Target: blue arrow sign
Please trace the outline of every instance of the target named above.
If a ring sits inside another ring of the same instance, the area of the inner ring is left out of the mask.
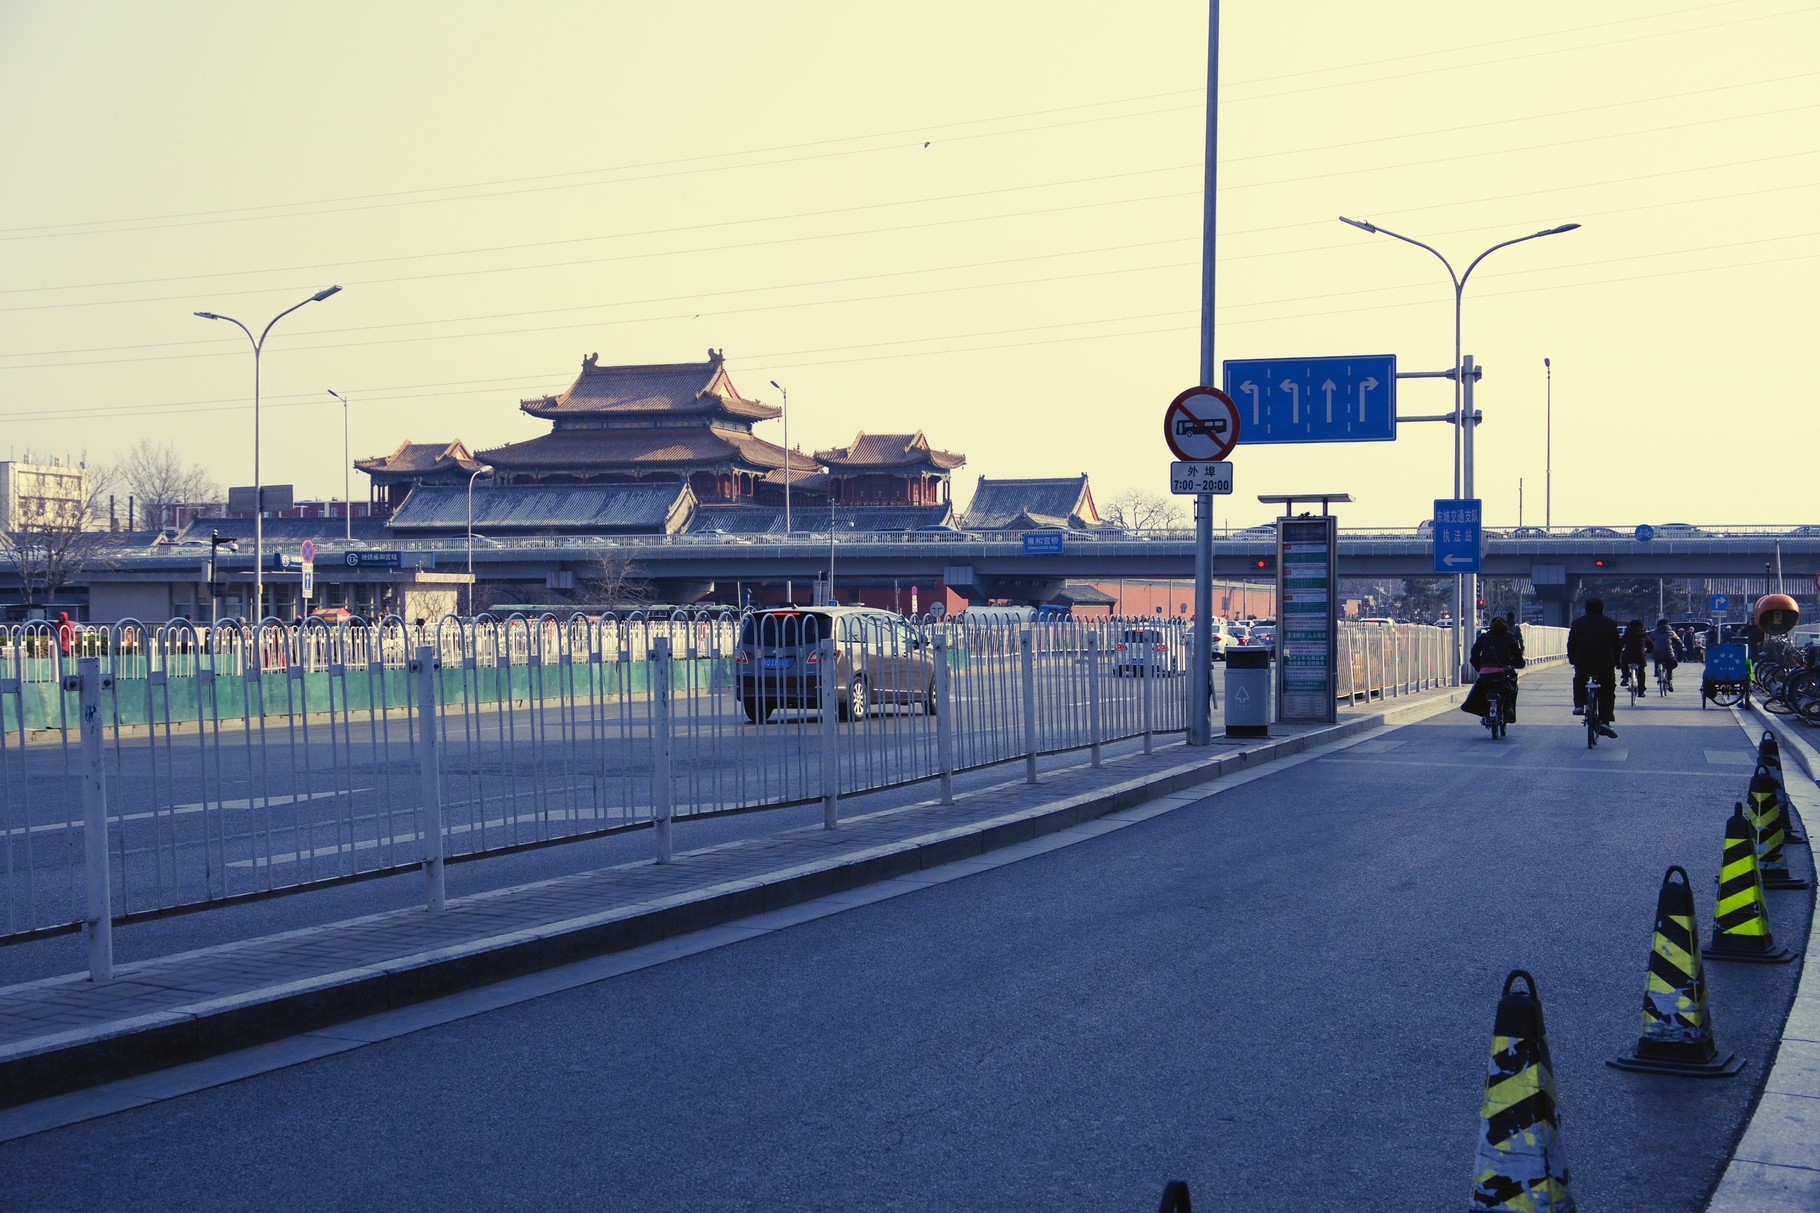
[[[1482,504],[1480,499],[1437,499],[1434,504],[1433,531],[1435,572],[1449,574],[1478,573],[1481,565],[1482,523]]]
[[[1223,361],[1223,389],[1239,407],[1243,445],[1395,440],[1396,364],[1395,354]]]
[[[1723,594],[1712,594],[1709,600],[1709,609],[1715,612],[1723,612],[1728,610],[1730,604],[1728,596]]]

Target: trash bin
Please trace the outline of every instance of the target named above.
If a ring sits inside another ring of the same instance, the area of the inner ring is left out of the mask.
[[[1224,704],[1225,732],[1228,737],[1268,737],[1268,729],[1271,670],[1268,650],[1262,648],[1235,647],[1227,649],[1225,657]]]

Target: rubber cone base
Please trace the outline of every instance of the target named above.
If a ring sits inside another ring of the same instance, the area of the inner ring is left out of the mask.
[[[1740,1073],[1746,1063],[1732,1052],[1718,1054],[1710,1060],[1702,1062],[1680,1061],[1662,1058],[1646,1057],[1633,1050],[1607,1061],[1606,1065],[1625,1071],[1687,1077],[1730,1078]]]
[[[1809,884],[1806,880],[1794,877],[1785,869],[1775,875],[1767,871],[1763,873],[1761,882],[1763,888],[1774,890],[1800,890],[1810,888]]]
[[[1774,964],[1789,963],[1794,958],[1791,950],[1785,945],[1768,950],[1758,950],[1723,944],[1718,937],[1701,950],[1704,959],[1732,962]]]

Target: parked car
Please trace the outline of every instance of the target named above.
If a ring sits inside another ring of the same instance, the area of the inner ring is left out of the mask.
[[[1548,538],[1550,534],[1548,528],[1532,526],[1520,526],[1509,532],[1508,538],[1519,539]]]
[[[1182,671],[1181,654],[1164,629],[1151,627],[1130,627],[1123,630],[1115,645],[1113,671],[1116,676],[1171,675]]]
[[[1805,525],[1796,527],[1784,533],[1784,537],[1797,538],[1820,538],[1820,525]]]
[[[1684,539],[1713,537],[1711,532],[1690,524],[1672,522],[1657,525],[1653,528],[1656,539]]]
[[[1618,531],[1612,528],[1603,526],[1590,526],[1577,529],[1571,532],[1570,538],[1616,539],[1623,537]]]
[[[1226,647],[1237,644],[1238,639],[1227,623],[1215,619],[1211,634],[1211,661],[1223,661]],[[1192,654],[1194,650],[1196,632],[1192,624],[1186,631],[1184,641],[1184,654]]]
[[[864,606],[781,607],[757,611],[744,617],[733,655],[735,696],[748,720],[762,723],[775,710],[818,710],[821,706],[821,641],[834,640],[837,709],[840,720],[864,721],[883,703],[915,707],[933,715],[936,710],[934,661],[930,647],[905,618],[892,612]]]
[[[1246,648],[1262,648],[1274,656],[1276,645],[1276,630],[1274,624],[1268,624],[1255,627],[1251,629],[1246,641]]]

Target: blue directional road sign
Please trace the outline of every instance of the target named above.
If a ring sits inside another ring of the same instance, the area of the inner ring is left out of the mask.
[[[1723,594],[1712,594],[1709,600],[1709,609],[1717,614],[1727,611],[1730,605],[1728,596]]]
[[[345,562],[350,567],[368,567],[399,568],[402,564],[402,552],[396,551],[349,550],[345,554]]]
[[[1640,524],[1635,528],[1634,537],[1637,541],[1646,542],[1653,540],[1655,533],[1654,528],[1648,524]]]
[[[1435,572],[1449,574],[1478,573],[1481,566],[1482,529],[1482,504],[1480,499],[1438,499],[1434,501],[1433,532]]]
[[[1223,361],[1223,389],[1239,407],[1245,445],[1395,440],[1396,355],[1364,355],[1241,360]]]

